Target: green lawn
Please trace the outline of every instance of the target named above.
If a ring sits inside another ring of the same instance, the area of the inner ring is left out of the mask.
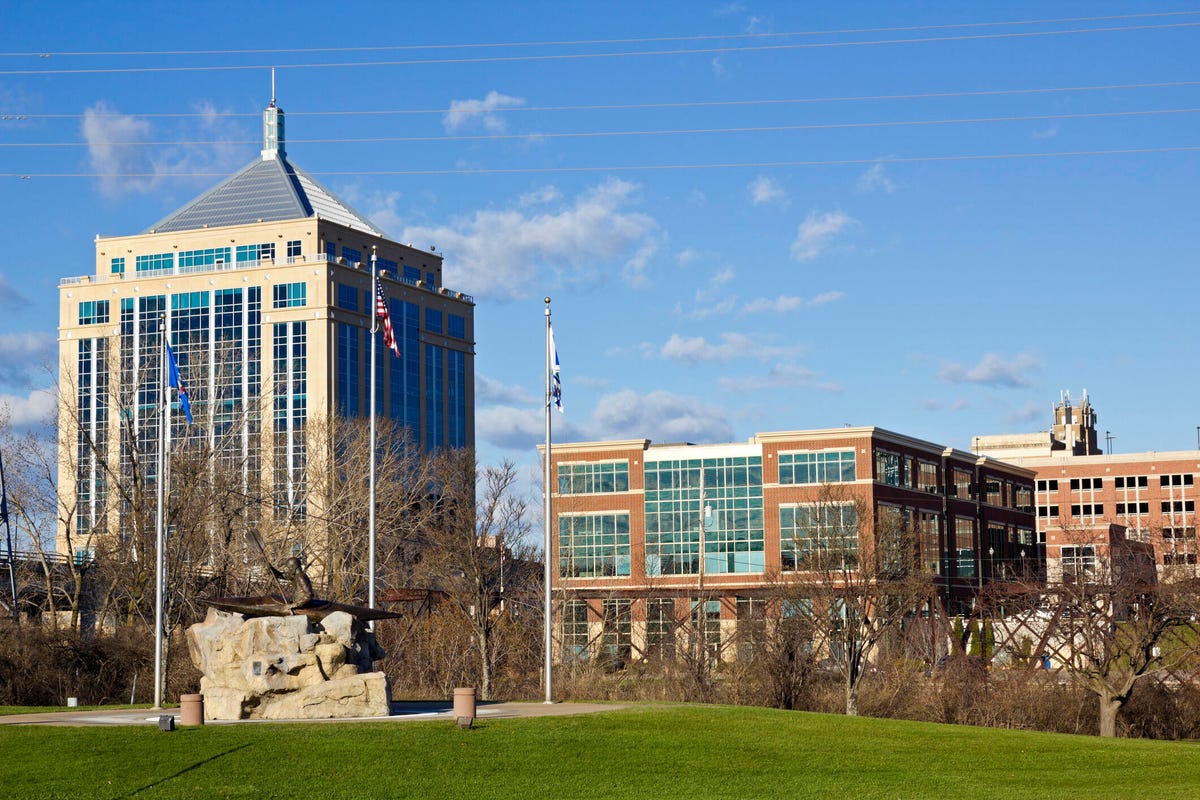
[[[0,716],[21,715],[39,713],[70,712],[89,710],[100,710],[146,708],[151,708],[150,704],[138,704],[140,705],[100,706],[80,706],[76,707],[60,706],[48,706],[44,707],[34,706],[0,706]]]
[[[213,725],[164,733],[151,726],[78,728],[15,726],[0,727],[0,783],[5,797],[22,798],[355,798],[689,798],[1005,798],[1200,798],[1200,749],[1193,743],[1113,740],[730,707],[660,706],[569,717],[481,720],[473,730],[460,730],[448,721],[427,722]]]

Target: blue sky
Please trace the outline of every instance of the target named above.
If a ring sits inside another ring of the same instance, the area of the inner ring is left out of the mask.
[[[54,360],[58,278],[92,272],[94,234],[135,234],[257,156],[272,64],[288,122],[288,156],[397,238],[445,252],[447,285],[476,296],[477,443],[485,463],[511,458],[532,468],[541,434],[543,296],[551,295],[567,413],[555,420],[557,440],[625,438],[704,442],[740,440],[760,431],[871,424],[967,449],[973,434],[1045,429],[1059,390],[1087,388],[1117,451],[1191,449],[1197,427],[1197,187],[1200,183],[1200,3],[773,3],[736,3],[200,4],[125,4],[115,16],[100,4],[62,3],[52,22],[34,3],[0,8],[0,209],[9,244],[0,260],[0,399],[19,423],[46,409],[44,364]]]

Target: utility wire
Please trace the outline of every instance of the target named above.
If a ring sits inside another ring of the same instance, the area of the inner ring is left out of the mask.
[[[513,106],[490,109],[488,113],[499,114],[532,112],[642,110],[830,103],[841,102],[864,102],[892,100],[939,99],[1058,93],[1109,91],[1137,89],[1176,88],[1200,86],[1200,81],[1166,81],[1158,82],[1081,86],[1005,89],[825,97],[668,102],[648,103],[539,106]],[[69,119],[118,117],[161,118],[259,118],[262,112],[198,112],[130,113],[97,111],[83,113],[61,114],[45,114],[10,112],[0,113],[0,121],[17,121],[41,119]],[[455,110],[448,108],[420,109],[313,111],[286,111],[288,117],[435,115],[445,115]]]
[[[675,164],[490,168],[429,169],[413,170],[357,170],[313,171],[307,174],[320,177],[480,175],[664,171],[849,166],[863,165],[1069,158],[1101,156],[1200,152],[1200,145],[1067,151],[1039,153],[1035,152],[897,157],[880,157],[849,159]],[[134,173],[10,173],[0,173],[0,178],[18,178],[26,181],[35,178],[227,178],[226,172]]]
[[[699,55],[741,52],[760,52],[869,46],[991,40],[1103,33],[1192,28],[1200,26],[1200,21],[1147,25],[1124,26],[949,36],[868,40],[843,42],[824,42],[636,51],[475,57],[348,62],[298,63],[283,64],[126,67],[22,70],[0,70],[0,76],[28,76],[149,73],[168,73],[286,69],[317,69],[359,67],[372,67],[534,62],[662,56]]]
[[[290,139],[289,143],[316,144],[413,143],[428,142],[493,141],[568,138],[590,138],[780,132],[815,130],[851,129],[1021,122],[1153,116],[1199,113],[1200,107],[1166,109],[988,117],[885,121],[820,123],[787,125],[645,130],[562,132],[533,132],[521,134],[484,134],[428,136],[370,137],[338,137]],[[222,146],[258,144],[260,140],[129,141],[106,141],[99,142],[0,142],[0,148],[47,148],[105,146]]]
[[[743,33],[548,41],[486,42],[416,45],[386,45],[347,47],[167,50],[119,51],[70,51],[0,52],[0,57],[107,57],[217,55],[262,55],[316,53],[394,52],[418,50],[578,46],[743,39],[784,38],[788,37],[920,31],[1045,24],[1059,24],[1189,16],[1196,16],[1200,11],[1173,11],[1131,14],[962,23],[781,32],[747,32]]]

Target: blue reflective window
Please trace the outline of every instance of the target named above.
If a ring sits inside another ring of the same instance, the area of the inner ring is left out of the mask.
[[[358,290],[351,286],[343,284],[336,284],[336,296],[335,303],[337,307],[347,310],[356,312],[359,311]]]
[[[457,448],[465,447],[469,444],[466,439],[466,401],[465,354],[459,351],[447,350],[448,384],[447,393],[449,432],[449,446]]]
[[[559,494],[579,494],[625,492],[629,491],[629,469],[628,460],[603,462],[590,462],[567,464],[559,464],[557,468],[558,490]]]
[[[644,466],[645,488],[646,575],[696,574],[699,570],[700,552],[700,530],[704,531],[704,570],[709,574],[763,572],[765,564],[761,458],[756,455],[650,462]]]
[[[110,320],[110,300],[99,300],[97,301],[88,301],[80,302],[78,309],[79,325],[108,323]]]
[[[230,247],[221,247],[219,248],[207,248],[180,252],[178,263],[181,272],[190,272],[203,271],[216,265],[230,262]]]
[[[855,451],[851,449],[839,450],[779,453],[779,484],[817,484],[851,482],[856,480],[855,459]]]
[[[348,418],[360,415],[359,397],[360,393],[360,356],[361,352],[360,329],[356,326],[338,322],[336,334],[335,372],[336,378],[336,397],[340,412]]]
[[[306,283],[302,282],[293,282],[295,283],[277,284],[273,286],[273,308],[305,307],[306,303]]]
[[[415,283],[421,280],[421,271],[417,268],[409,266],[403,266],[403,277],[406,282]]]
[[[441,448],[445,443],[444,423],[445,419],[444,405],[445,365],[444,349],[428,343],[425,347],[425,407],[426,449],[432,451]]]
[[[465,338],[465,316],[453,314],[448,314],[448,335],[461,339]]]
[[[235,252],[235,259],[237,263],[256,262],[267,260],[273,260],[275,256],[275,244],[270,242],[261,244],[243,245],[237,246]]]
[[[430,333],[443,333],[443,316],[441,311],[433,308],[425,308],[425,329]]]
[[[362,255],[360,250],[346,246],[342,246],[342,256],[347,263],[348,264],[360,264],[362,261]]]
[[[162,271],[172,269],[174,265],[174,254],[169,252],[165,253],[146,255],[140,255],[135,257],[135,271],[140,274],[142,273]]]
[[[630,575],[630,529],[629,514],[625,512],[607,512],[593,514],[563,515],[559,516],[559,575],[563,577],[605,577]]]
[[[124,275],[125,271],[125,257],[115,257],[111,259],[111,274],[118,275]]]

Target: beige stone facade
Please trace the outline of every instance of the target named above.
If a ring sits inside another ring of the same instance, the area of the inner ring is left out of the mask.
[[[406,425],[415,445],[427,450],[474,446],[474,298],[442,285],[442,255],[394,241],[285,158],[281,111],[272,106],[264,117],[268,134],[262,157],[141,234],[97,237],[92,274],[61,279],[59,342],[61,385],[60,552],[86,559],[94,532],[120,533],[128,528],[129,507],[117,501],[114,482],[143,478],[152,488],[159,441],[165,335],[174,349],[196,424],[188,426],[175,398],[168,428],[172,451],[184,440],[243,470],[246,485],[294,514],[308,503],[305,478],[308,421],[368,416],[371,326],[376,297],[371,278],[374,257],[401,355],[390,353],[377,333],[378,415]]]

